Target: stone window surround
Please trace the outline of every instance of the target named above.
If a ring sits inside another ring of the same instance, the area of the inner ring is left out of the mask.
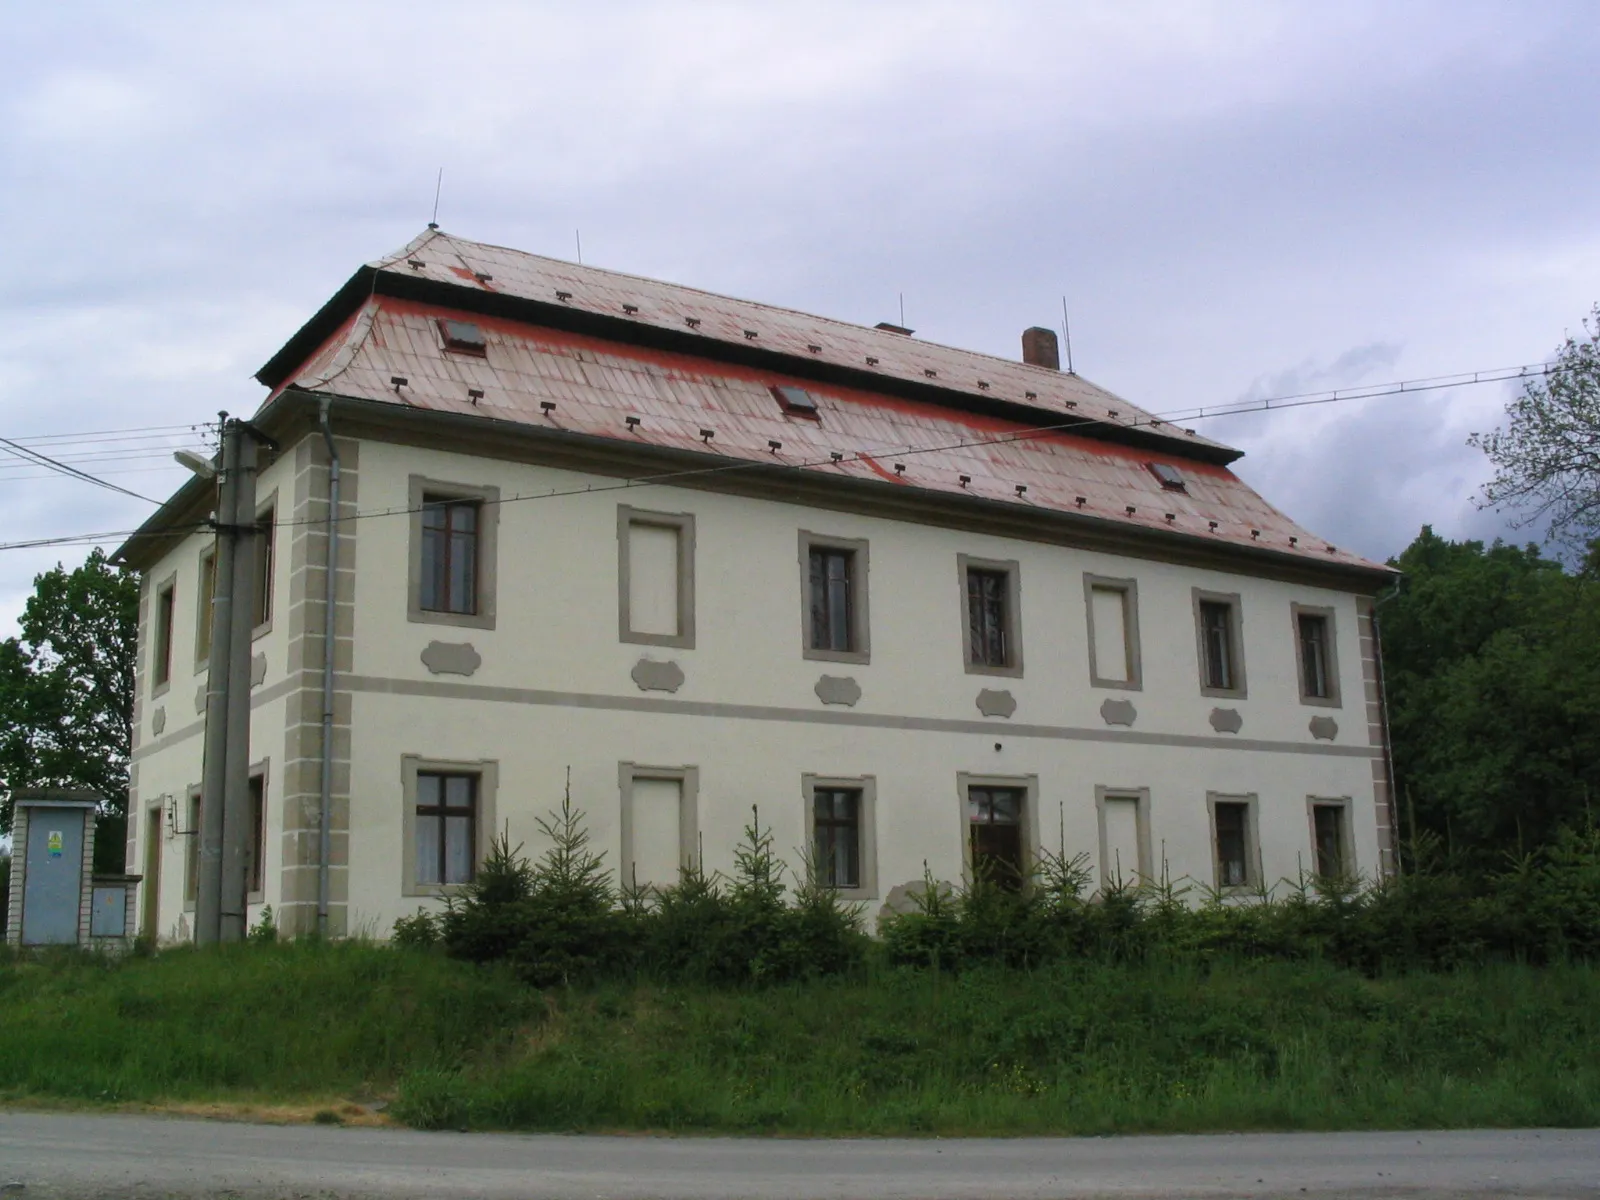
[[[488,845],[495,828],[499,762],[491,759],[459,760],[431,758],[407,753],[401,757],[403,821],[401,876],[401,895],[408,897],[443,897],[458,893],[465,884],[426,884],[416,882],[417,777],[422,771],[474,775],[478,778],[475,840],[475,868],[483,862]]]
[[[176,584],[178,572],[174,570],[153,586],[152,593],[153,602],[150,613],[149,646],[150,655],[149,676],[151,681],[150,698],[154,699],[168,693],[172,682],[172,659],[177,610],[176,606],[177,598]],[[167,608],[166,653],[165,678],[158,669],[157,656],[161,645],[162,595],[170,591],[172,599]]]
[[[1259,798],[1257,793],[1243,793],[1237,794],[1208,791],[1206,798],[1214,885],[1223,895],[1242,895],[1252,892],[1262,884],[1262,874],[1259,834]],[[1246,841],[1245,851],[1247,880],[1244,885],[1223,886],[1216,819],[1216,807],[1218,803],[1244,804],[1247,810],[1245,835]]]
[[[1332,607],[1291,603],[1291,633],[1300,702],[1304,705],[1334,708],[1342,708],[1336,628],[1336,610]],[[1325,664],[1329,695],[1325,697],[1308,696],[1300,638],[1299,619],[1301,615],[1322,617],[1324,621],[1325,639]]]
[[[877,843],[876,834],[876,775],[841,776],[806,773],[802,775],[802,791],[804,803],[804,826],[808,854],[814,854],[814,797],[817,790],[848,789],[860,792],[858,823],[859,884],[855,887],[840,887],[833,890],[842,900],[865,901],[878,899]]]
[[[501,491],[496,487],[438,480],[418,475],[410,475],[408,483],[408,504],[410,519],[407,590],[407,618],[409,623],[488,629],[493,630],[496,625],[497,535]],[[421,607],[424,496],[478,503],[477,550],[477,611],[473,613],[456,613],[426,610]]]
[[[1142,659],[1138,610],[1138,585],[1136,579],[1108,577],[1086,572],[1083,577],[1088,639],[1088,656],[1091,686],[1119,690],[1142,691]],[[1127,677],[1125,681],[1103,678],[1098,670],[1094,610],[1094,594],[1096,590],[1112,590],[1122,593],[1127,657]]]
[[[1316,859],[1316,835],[1315,810],[1320,807],[1340,808],[1345,815],[1341,825],[1341,856],[1346,875],[1353,877],[1357,875],[1353,821],[1353,799],[1349,796],[1334,796],[1308,795],[1306,810],[1311,850],[1311,874],[1320,879]]]
[[[1126,864],[1116,864],[1125,882],[1132,873],[1140,881],[1153,879],[1154,873],[1151,834],[1151,793],[1149,787],[1123,787],[1096,785],[1095,794],[1100,862],[1100,877],[1102,886],[1112,881],[1113,874],[1107,838],[1106,805],[1109,800],[1133,800],[1136,804],[1138,862],[1130,873]]]
[[[694,513],[668,513],[640,509],[627,505],[617,505],[618,566],[618,619],[619,641],[628,643],[687,649],[695,648],[695,583],[696,527]],[[672,528],[678,531],[678,611],[679,631],[676,635],[636,632],[631,627],[631,527],[636,524]]]
[[[1196,587],[1192,589],[1192,603],[1195,625],[1197,653],[1197,665],[1200,694],[1205,697],[1242,700],[1247,698],[1246,656],[1243,637],[1242,600],[1240,593],[1224,593]],[[1207,685],[1205,636],[1201,606],[1203,602],[1226,604],[1230,611],[1229,627],[1232,655],[1232,667],[1236,685],[1232,688],[1218,688]]]
[[[250,765],[248,778],[261,780],[262,807],[260,824],[257,831],[259,842],[258,852],[261,858],[260,887],[248,892],[246,898],[247,905],[263,903],[265,883],[268,876],[267,850],[269,845],[268,831],[270,827],[270,756]],[[248,879],[248,864],[245,872]]]
[[[204,584],[208,561],[214,565],[216,556],[216,545],[214,541],[201,549],[197,563],[196,586],[196,625],[194,643],[195,652],[194,675],[205,674],[209,667],[209,646],[202,646],[202,633],[208,631],[211,613],[201,608],[206,591]],[[212,593],[214,598],[215,578],[213,573]]]
[[[1032,873],[1036,867],[1040,843],[1039,828],[1039,776],[1035,774],[1010,775],[966,772],[957,772],[957,790],[962,868],[965,877],[970,880],[972,876],[972,864],[968,793],[971,788],[1012,788],[1023,792],[1023,810],[1020,824],[1025,887],[1030,885]]]
[[[962,647],[965,673],[1020,678],[1024,673],[1021,609],[1021,570],[1019,560],[1002,560],[983,558],[962,553],[957,555]],[[1008,663],[1004,666],[993,666],[974,662],[971,644],[968,575],[971,570],[1005,573],[1007,579],[1006,600],[1006,638],[1008,650]]]
[[[275,577],[278,566],[276,539],[278,524],[278,491],[274,487],[265,498],[259,500],[256,509],[256,519],[258,526],[263,516],[270,514],[273,521],[266,528],[265,535],[269,540],[266,561],[269,578],[257,581],[257,587],[265,587],[265,620],[252,628],[251,637],[252,642],[271,632],[276,611],[275,598]],[[250,602],[254,605],[254,596]]]
[[[680,784],[679,841],[679,867],[696,864],[700,859],[698,807],[699,795],[699,767],[692,765],[658,766],[622,760],[618,765],[620,851],[618,861],[618,878],[624,886],[631,886],[633,880],[634,848],[634,807],[633,786],[637,780],[676,782]]]
[[[838,662],[865,665],[870,663],[870,614],[869,609],[870,565],[868,540],[827,535],[801,529],[798,534],[801,593],[801,636],[803,657],[808,660]],[[852,554],[850,588],[852,650],[844,651],[814,648],[811,644],[810,611],[810,556],[813,549],[846,551]]]

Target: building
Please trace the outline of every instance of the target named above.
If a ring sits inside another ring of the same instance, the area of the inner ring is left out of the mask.
[[[754,804],[792,864],[811,846],[825,875],[874,914],[929,871],[953,881],[980,859],[1023,865],[1038,848],[1089,853],[1102,877],[1162,874],[1241,891],[1306,872],[1388,873],[1394,837],[1372,620],[1372,602],[1393,574],[1296,526],[1229,471],[1240,452],[1153,416],[1059,367],[1053,333],[1027,330],[1022,363],[926,343],[894,325],[871,329],[467,241],[430,229],[398,253],[362,268],[257,373],[270,392],[255,421],[283,446],[258,478],[265,584],[256,600],[252,748],[256,824],[250,896],[292,933],[313,927],[317,905],[328,456],[319,423],[325,410],[343,469],[336,570],[330,929],[378,933],[467,878],[495,832],[538,849],[536,821],[570,789],[608,863],[641,882],[671,882],[684,858],[724,872]],[[201,768],[213,483],[184,485],[118,553],[143,575],[128,863],[144,875],[141,928],[164,938],[189,937]]]

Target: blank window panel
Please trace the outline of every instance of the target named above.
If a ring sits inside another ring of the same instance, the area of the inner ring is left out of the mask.
[[[1095,673],[1102,680],[1124,683],[1130,680],[1127,628],[1126,593],[1120,589],[1095,586],[1092,590]]]
[[[1137,883],[1140,873],[1140,850],[1141,836],[1138,798],[1133,796],[1107,796],[1103,803],[1105,858],[1102,873],[1107,882]]]
[[[675,636],[680,634],[679,587],[680,531],[675,527],[634,522],[631,526],[628,539],[629,565],[629,619],[632,633]]]
[[[682,858],[682,825],[683,781],[678,779],[637,778],[633,779],[631,796],[632,862],[627,865],[632,877],[630,881],[639,885],[670,886],[678,882]]]

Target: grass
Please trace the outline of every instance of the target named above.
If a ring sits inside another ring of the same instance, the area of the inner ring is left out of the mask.
[[[1373,980],[1336,968],[1292,963],[1178,964],[1126,967],[1068,963],[1037,972],[975,972],[953,979],[919,971],[874,971],[869,978],[740,991],[640,985],[535,993],[503,974],[424,954],[356,944],[239,947],[222,954],[181,950],[115,964],[69,956],[0,964],[0,1099],[38,1103],[274,1106],[325,1121],[371,1099],[394,1099],[389,1114],[418,1127],[817,1134],[1031,1134],[1600,1124],[1600,969],[1498,966]]]

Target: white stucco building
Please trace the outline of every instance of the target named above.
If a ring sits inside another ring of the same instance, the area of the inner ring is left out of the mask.
[[[1242,890],[1312,871],[1388,872],[1394,838],[1370,611],[1391,573],[1298,527],[1230,473],[1238,451],[1166,423],[1056,366],[1053,334],[1028,330],[1022,363],[926,343],[893,326],[870,329],[429,233],[357,273],[258,373],[271,392],[254,420],[283,446],[261,471],[257,495],[273,527],[254,649],[252,748],[257,824],[250,895],[292,933],[313,927],[318,895],[327,459],[318,422],[325,404],[340,456],[329,927],[378,934],[470,875],[494,831],[539,849],[534,820],[560,801],[567,777],[606,861],[645,882],[670,882],[686,855],[725,872],[753,804],[792,864],[809,845],[832,881],[875,914],[897,887],[933,874],[955,880],[977,859],[1023,865],[1037,847],[1088,852],[1103,876],[1159,873]],[[144,873],[141,928],[168,940],[190,936],[202,750],[211,483],[194,479],[119,552],[143,577],[128,866]]]

